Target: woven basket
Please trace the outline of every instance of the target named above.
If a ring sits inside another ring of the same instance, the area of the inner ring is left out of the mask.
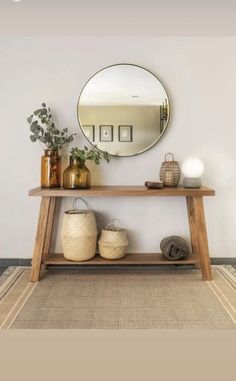
[[[99,252],[101,257],[108,259],[119,259],[124,257],[126,253],[126,250],[128,246],[127,233],[125,229],[120,229],[116,224],[112,223],[112,224],[107,225],[105,229],[103,231],[102,229],[101,237],[98,243],[99,245]]]
[[[169,187],[175,187],[177,186],[180,179],[181,173],[180,168],[178,162],[174,160],[174,155],[171,153],[167,153],[165,156],[165,160],[162,164],[160,170],[160,179],[163,183],[164,186]],[[167,160],[167,155],[171,155],[172,159],[173,160]]]
[[[69,260],[74,261],[83,261],[88,260],[94,257],[96,252],[97,233],[97,229],[95,216],[94,212],[89,205],[84,199],[80,198],[76,198],[73,204],[74,210],[69,210],[64,213],[63,221],[61,233],[61,238],[63,250],[64,257]],[[77,200],[83,201],[88,209],[86,210],[77,208]]]

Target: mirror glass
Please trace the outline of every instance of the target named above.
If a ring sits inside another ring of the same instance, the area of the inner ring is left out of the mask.
[[[153,74],[149,71],[141,67],[130,64],[116,64],[103,69],[94,75],[86,84],[83,89],[79,98],[78,107],[78,117],[81,128],[87,139],[101,150],[106,151],[115,156],[131,156],[145,151],[155,144],[165,132],[168,124],[170,108],[168,96],[160,80]]]

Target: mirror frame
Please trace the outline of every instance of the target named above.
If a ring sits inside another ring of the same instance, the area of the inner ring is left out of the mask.
[[[158,139],[145,149],[137,153],[130,155],[121,155],[123,156],[111,154],[108,152],[110,156],[119,158],[123,158],[132,157],[138,155],[139,155],[150,149],[158,143],[166,132],[169,125],[171,114],[170,98],[165,86],[164,85],[162,81],[150,70],[145,68],[145,67],[135,64],[127,63],[118,63],[116,64],[112,64],[105,67],[99,70],[90,77],[83,86],[78,98],[77,105],[77,117],[80,129],[81,129],[82,133],[85,138],[92,146],[97,148],[99,151],[104,152],[95,144],[88,139],[83,130],[79,115],[79,107],[80,99],[82,95],[83,91],[90,80],[98,74],[106,69],[116,66],[126,65],[131,66],[137,67],[147,71],[148,72],[160,83],[165,91],[167,97],[169,108],[168,117],[166,122],[166,126],[162,133],[159,137]]]

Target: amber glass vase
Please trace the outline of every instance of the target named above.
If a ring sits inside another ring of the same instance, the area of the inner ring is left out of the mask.
[[[70,163],[68,167],[64,172],[63,177],[63,187],[66,189],[87,189],[91,187],[91,177],[89,169],[86,167],[85,162],[77,158],[74,158],[70,157]]]
[[[44,151],[44,155],[41,158],[41,187],[47,188],[51,188],[60,187],[61,183],[61,157],[58,152],[58,151],[48,149]]]

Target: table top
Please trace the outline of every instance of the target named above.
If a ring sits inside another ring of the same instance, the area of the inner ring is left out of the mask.
[[[39,187],[29,190],[29,196],[34,196],[65,197],[81,197],[79,196],[88,197],[95,197],[118,196],[120,197],[125,196],[142,196],[146,197],[151,196],[191,196],[189,197],[214,196],[215,194],[215,190],[211,188],[204,186],[200,188],[184,188],[183,186],[173,187],[166,187],[159,189],[148,189],[144,186],[93,186],[89,189],[83,189],[69,190],[62,188],[43,188]]]

